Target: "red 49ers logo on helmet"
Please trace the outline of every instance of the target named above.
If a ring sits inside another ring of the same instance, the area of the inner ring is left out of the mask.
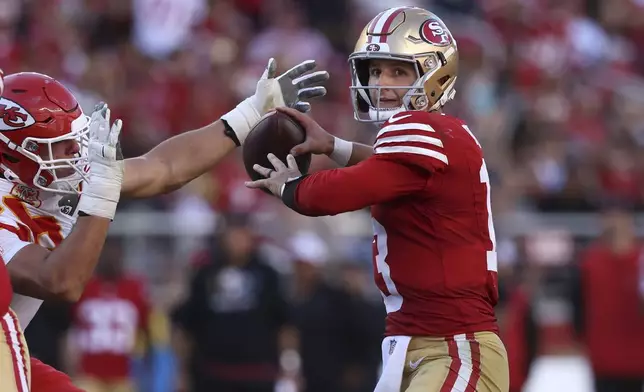
[[[6,98],[0,98],[0,131],[10,131],[25,128],[35,123],[35,120],[29,112],[17,103]]]
[[[447,28],[441,20],[436,18],[430,18],[423,23],[420,28],[420,35],[423,40],[433,45],[440,46],[449,46],[452,42],[452,38],[451,34]]]

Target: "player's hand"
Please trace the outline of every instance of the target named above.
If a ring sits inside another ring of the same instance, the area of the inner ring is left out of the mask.
[[[302,175],[293,156],[289,154],[286,160],[286,164],[278,159],[275,155],[271,153],[267,157],[273,166],[273,169],[267,168],[256,164],[253,168],[256,172],[265,177],[264,179],[244,182],[248,188],[265,188],[277,197],[281,197],[282,192],[285,184],[302,176]]]
[[[124,170],[124,163],[119,142],[119,137],[122,126],[122,120],[117,120],[110,124],[110,110],[106,103],[99,103],[90,117],[88,156],[89,173],[87,179],[83,184],[78,209],[86,214],[105,218],[113,219],[120,196]]]
[[[333,152],[334,146],[334,136],[329,133],[325,130],[314,120],[311,117],[291,108],[285,107],[279,107],[275,109],[289,116],[303,127],[306,133],[306,138],[304,142],[293,147],[290,152],[292,155],[297,156],[308,153],[329,155]]]
[[[304,142],[292,148],[290,152],[292,155],[296,156],[308,153],[317,154],[323,154],[327,155],[339,165],[343,167],[347,165],[351,159],[353,148],[352,143],[334,136],[329,133],[310,117],[290,108],[283,107],[279,107],[275,109],[288,115],[301,125],[305,130],[306,134],[306,138]]]
[[[241,146],[252,127],[260,120],[263,115],[280,106],[292,107],[302,112],[310,111],[310,104],[304,100],[323,96],[327,93],[325,87],[318,85],[329,79],[328,71],[309,72],[316,68],[315,60],[308,60],[301,63],[282,74],[276,77],[277,64],[275,60],[271,58],[262,76],[258,82],[255,94],[241,102],[236,108],[221,117],[232,128]]]

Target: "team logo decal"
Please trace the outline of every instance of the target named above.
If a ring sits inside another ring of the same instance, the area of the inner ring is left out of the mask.
[[[59,200],[58,203],[61,213],[69,216],[73,216],[76,210],[79,200],[79,195],[66,195]]]
[[[23,184],[15,184],[11,191],[11,195],[36,207],[40,207],[41,203],[39,196],[39,191],[32,188]]]
[[[10,131],[25,128],[35,123],[34,117],[24,108],[15,102],[5,98],[0,98],[0,131]]]
[[[366,47],[366,51],[370,51],[371,52],[376,51],[380,51],[380,45],[373,43],[371,44],[370,44]]]
[[[425,41],[431,44],[438,46],[446,46],[451,44],[453,40],[451,34],[447,28],[442,21],[436,18],[430,18],[423,23],[420,28],[420,37]]]
[[[392,355],[394,351],[397,344],[397,343],[396,339],[391,339],[389,343],[389,355]]]

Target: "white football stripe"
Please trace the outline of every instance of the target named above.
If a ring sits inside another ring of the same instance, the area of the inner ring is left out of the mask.
[[[431,150],[426,148],[406,146],[390,146],[385,147],[379,147],[375,148],[375,154],[400,153],[408,153],[413,154],[422,155],[434,158],[441,161],[446,164],[449,164],[448,159],[446,155],[442,153]]]
[[[443,147],[443,144],[441,140],[437,138],[427,136],[415,135],[399,135],[397,136],[386,136],[380,139],[379,138],[374,146],[375,148],[383,144],[388,143],[395,143],[416,142],[425,143],[433,145],[439,147]]]
[[[400,131],[411,131],[411,132],[415,131],[436,132],[430,125],[419,123],[406,123],[404,124],[400,124],[388,125],[382,128],[378,133],[377,138],[384,134],[389,132]]]

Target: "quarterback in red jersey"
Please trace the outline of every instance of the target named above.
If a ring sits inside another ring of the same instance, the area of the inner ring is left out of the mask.
[[[291,155],[285,164],[269,154],[274,169],[255,167],[266,179],[248,183],[249,187],[265,187],[281,198],[288,207],[302,214],[312,216],[330,215],[370,207],[374,234],[374,275],[387,309],[386,337],[383,342],[383,373],[375,392],[458,392],[507,391],[509,387],[507,354],[499,337],[494,308],[498,298],[495,238],[490,202],[490,184],[481,146],[463,121],[442,113],[442,107],[454,97],[458,57],[456,42],[443,22],[435,15],[419,8],[401,7],[383,11],[366,26],[350,59],[353,83],[352,90],[356,119],[381,124],[374,146],[365,146],[333,138],[309,118],[287,109],[278,109],[296,118],[307,129],[307,142],[294,150],[327,154],[345,168],[301,176]]]

